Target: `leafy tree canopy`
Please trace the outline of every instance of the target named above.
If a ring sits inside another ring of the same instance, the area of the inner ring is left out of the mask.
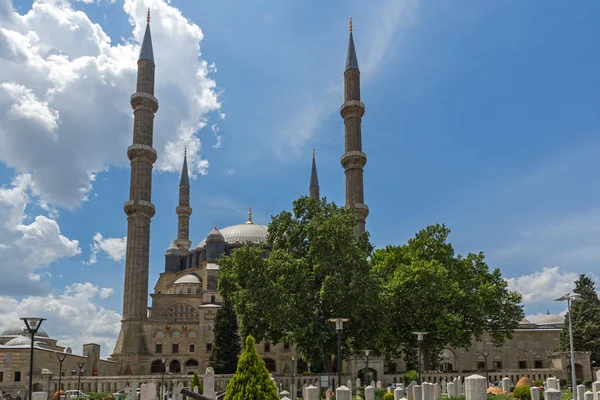
[[[277,388],[275,384],[270,378],[269,373],[264,362],[260,357],[255,348],[255,339],[251,336],[247,336],[245,344],[245,349],[238,362],[237,369],[234,375],[227,386],[224,400],[254,400],[258,399],[269,400],[279,400]]]
[[[493,343],[498,345],[511,336],[524,314],[520,305],[521,295],[507,290],[507,284],[497,269],[490,271],[482,254],[455,255],[452,245],[446,241],[451,230],[440,224],[424,228],[404,246],[389,246],[375,252],[372,259],[373,267],[382,287],[382,299],[385,309],[385,322],[379,344],[379,351],[390,356],[397,356],[403,351],[408,362],[415,362],[417,344],[415,330],[428,332],[424,339],[426,369],[429,361],[435,362],[439,353],[445,346],[468,347],[473,336],[479,339],[487,330]]]
[[[378,285],[372,274],[368,258],[373,250],[366,234],[358,238],[353,235],[353,228],[356,224],[356,216],[352,211],[328,202],[324,199],[319,201],[303,197],[293,203],[293,212],[285,211],[273,217],[269,226],[268,243],[270,250],[265,258],[266,249],[255,246],[246,246],[237,250],[229,257],[223,257],[219,262],[221,269],[219,288],[221,294],[231,300],[240,319],[243,335],[250,333],[258,340],[268,340],[272,342],[288,341],[296,345],[304,360],[331,370],[333,365],[331,356],[337,353],[337,338],[333,324],[327,319],[339,317],[349,318],[350,322],[346,324],[342,338],[344,352],[357,351],[368,346],[378,332],[379,308]]]
[[[220,374],[231,374],[235,372],[238,361],[238,356],[241,350],[240,339],[238,332],[238,324],[236,314],[230,301],[225,297],[221,307],[217,312],[215,319],[214,332],[214,341],[212,351],[210,358],[211,365],[214,369],[215,373]]]
[[[583,274],[575,281],[575,288],[573,292],[581,295],[581,300],[572,302],[571,307],[574,347],[575,351],[592,351],[592,360],[600,362],[600,300],[596,290],[594,281]],[[565,317],[563,329],[560,336],[560,346],[562,350],[567,351],[570,349],[569,340],[569,332],[568,313]]]

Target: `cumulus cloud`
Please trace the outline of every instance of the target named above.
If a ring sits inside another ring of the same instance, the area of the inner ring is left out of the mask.
[[[9,326],[22,324],[19,318],[25,315],[36,315],[47,319],[41,327],[53,338],[58,340],[60,345],[72,347],[75,353],[81,354],[82,344],[93,342],[101,345],[102,356],[107,357],[113,350],[115,341],[119,331],[121,316],[115,311],[106,309],[95,304],[97,298],[106,298],[112,294],[113,288],[100,288],[90,283],[74,283],[66,287],[63,293],[58,295],[52,294],[45,296],[31,296],[18,300],[10,297],[0,296],[0,332]]]
[[[127,237],[117,238],[103,238],[101,233],[97,232],[93,238],[93,242],[90,246],[92,252],[89,260],[82,263],[89,265],[95,264],[97,261],[97,254],[103,252],[111,259],[115,261],[121,261],[125,258]]]
[[[0,277],[0,293],[8,295],[23,295],[48,289],[42,285],[42,274],[36,272],[40,268],[46,267],[52,263],[63,258],[75,256],[80,254],[79,242],[68,238],[61,234],[60,228],[56,220],[43,215],[38,215],[30,219],[26,212],[26,206],[35,199],[31,175],[25,174],[16,177],[11,184],[0,187]]]
[[[74,9],[67,0],[36,0],[23,16],[13,9],[10,3],[3,0],[0,30],[0,161],[20,173],[29,173],[32,184],[39,192],[41,204],[73,208],[86,199],[96,174],[105,170],[110,165],[126,165],[126,147],[131,144],[132,133],[132,111],[128,103],[135,86],[137,57],[145,25],[146,10],[150,7],[153,16],[151,25],[156,65],[156,94],[160,107],[155,120],[154,141],[159,157],[155,166],[158,170],[178,172],[182,162],[184,145],[188,147],[188,161],[192,173],[207,174],[209,162],[201,157],[201,144],[197,132],[208,124],[211,112],[215,111],[215,118],[221,117],[219,100],[215,81],[208,75],[217,68],[200,58],[200,43],[203,38],[202,30],[163,0],[125,0],[123,7],[132,28],[130,40],[114,43],[100,25],[93,23],[85,13]]]
[[[565,271],[561,271],[558,265],[550,268],[543,268],[542,271],[537,271],[531,274],[526,275],[522,275],[516,278],[510,278],[506,279],[509,289],[521,293],[523,297],[523,303],[525,307],[532,307],[543,306],[553,304],[554,300],[574,289],[574,283],[579,277],[579,273]],[[599,278],[592,274],[587,275],[596,282],[600,283]]]

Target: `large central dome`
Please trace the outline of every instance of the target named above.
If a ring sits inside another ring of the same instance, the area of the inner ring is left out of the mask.
[[[225,242],[229,244],[244,244],[246,243],[263,244],[267,242],[268,227],[267,226],[251,223],[245,223],[231,226],[218,230],[223,237]],[[201,248],[205,247],[206,239],[204,239],[198,244],[197,248]]]

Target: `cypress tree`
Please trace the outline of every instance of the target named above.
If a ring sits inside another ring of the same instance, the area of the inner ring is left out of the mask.
[[[195,387],[198,387],[198,393],[201,394],[203,393],[203,386],[200,380],[199,376],[197,372],[194,372],[193,377],[191,383],[191,390],[193,391]]]
[[[582,274],[575,283],[575,288],[573,291],[581,296],[581,300],[572,302],[571,306],[574,346],[574,351],[592,351],[591,359],[597,362],[600,361],[600,300],[596,291],[594,281]],[[569,332],[568,313],[565,317],[563,329],[560,335],[560,345],[562,351],[569,351]]]
[[[227,386],[224,400],[279,400],[277,388],[275,384],[270,378],[269,373],[264,362],[260,357],[255,348],[255,340],[250,334],[246,339],[245,344],[245,348],[238,362],[237,369],[234,375]]]
[[[237,318],[231,302],[225,298],[221,307],[217,312],[215,319],[214,332],[214,340],[212,352],[210,358],[210,363],[216,374],[231,374],[235,372],[238,361],[238,356],[241,349]]]

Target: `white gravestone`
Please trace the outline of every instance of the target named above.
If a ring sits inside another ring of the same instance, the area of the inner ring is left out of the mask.
[[[449,382],[447,385],[447,393],[448,397],[453,398],[451,397],[456,397],[455,388],[455,383],[453,382]]]
[[[399,400],[403,398],[404,393],[403,388],[397,387],[396,387],[393,393],[394,395],[394,400]]]
[[[211,399],[216,399],[214,387],[214,369],[211,367],[207,367],[205,371],[205,373],[203,377],[203,395]]]
[[[487,400],[487,382],[485,377],[478,375],[471,375],[465,379],[465,392],[466,400]]]
[[[416,382],[412,381],[407,388],[407,399],[410,400],[414,400],[414,393],[413,389],[416,385]]]
[[[557,378],[551,377],[552,378],[548,378],[546,382],[547,386],[547,389],[551,389],[558,390],[558,382]]]
[[[361,380],[358,378],[357,377],[355,384],[356,382],[356,387],[359,388],[357,387],[361,387]]]
[[[318,388],[312,385],[308,385],[310,386],[305,387],[304,392],[305,390],[305,397],[303,397],[303,399],[310,400],[319,400],[320,396]]]
[[[597,381],[592,384],[592,391],[594,395],[594,400],[600,400],[600,381]]]
[[[555,389],[549,389],[545,391],[544,396],[545,400],[561,400],[561,393],[559,390]]]
[[[577,393],[577,398],[578,400],[582,400],[584,399],[585,389],[585,385],[577,385],[577,389],[576,387]]]
[[[325,398],[326,400],[330,400],[331,399],[331,395],[332,391],[328,388],[325,393]]]
[[[422,391],[422,386],[418,385],[415,385],[413,388],[413,396],[414,400],[423,400]]]
[[[530,389],[531,400],[540,400],[540,391],[539,387],[532,386]]]
[[[342,385],[336,389],[336,394],[335,396],[336,400],[352,400],[352,393],[350,389],[345,386]]]
[[[594,394],[590,391],[586,391],[584,394],[584,399],[587,400],[593,400]]]
[[[422,384],[423,400],[433,400],[433,384],[429,382],[423,382]]]
[[[502,390],[507,394],[511,393],[510,392],[510,386],[511,382],[510,378],[506,377],[502,378]]]
[[[32,400],[47,400],[48,395],[47,394],[46,392],[33,392],[32,395]],[[62,398],[62,395],[61,396]]]
[[[348,380],[346,384],[346,387],[352,390],[352,381],[350,380]]]
[[[436,382],[433,387],[434,395],[433,393],[434,400],[440,400],[442,396],[442,388],[439,382]]]
[[[370,386],[365,387],[364,392],[365,400],[373,400],[375,399],[374,394],[374,387],[369,385]]]
[[[382,382],[378,380],[376,383],[376,387],[377,389],[381,389],[382,387]]]
[[[447,382],[445,379],[441,381],[441,385],[442,393],[447,393]]]
[[[143,400],[148,400],[148,389],[147,384],[142,384],[140,388],[140,399]]]
[[[157,400],[157,384],[155,381],[151,381],[147,383],[148,400]]]

